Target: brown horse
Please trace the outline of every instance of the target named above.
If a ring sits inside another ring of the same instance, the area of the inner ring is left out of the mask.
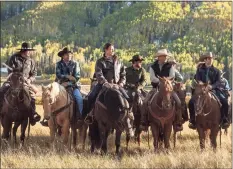
[[[4,99],[2,110],[0,113],[2,116],[1,121],[3,128],[2,138],[7,140],[10,138],[11,134],[12,123],[14,122],[13,132],[14,142],[15,144],[16,142],[16,135],[17,129],[21,124],[21,133],[20,140],[23,146],[25,138],[25,133],[28,123],[28,119],[30,115],[31,107],[30,103],[31,99],[29,92],[25,86],[25,82],[23,76],[23,74],[17,71],[15,71],[8,76],[9,77],[8,82],[10,86],[8,90],[6,92],[3,99]]]
[[[154,147],[155,151],[157,151],[160,143],[164,142],[165,146],[166,149],[170,148],[170,144],[169,141],[175,116],[175,104],[172,98],[172,94],[173,90],[172,82],[173,81],[168,78],[164,78],[166,77],[161,78],[159,77],[160,81],[159,90],[159,92],[153,94],[152,98],[151,99],[148,104],[149,113],[148,115],[148,119],[150,123],[153,136],[154,140]]]
[[[195,101],[194,105],[195,109],[196,119],[196,125],[199,136],[201,149],[205,149],[205,142],[208,137],[210,138],[211,144],[214,149],[215,150],[217,146],[217,142],[216,139],[218,134],[219,128],[220,119],[221,115],[220,110],[220,105],[217,100],[215,96],[213,96],[209,90],[207,88],[208,84],[202,83],[203,82],[198,82],[195,87],[194,95]]]
[[[54,83],[48,85],[47,87],[42,86],[42,97],[44,113],[45,118],[49,118],[48,123],[50,129],[51,143],[54,143],[55,139],[55,136],[60,136],[59,131],[61,128],[61,135],[63,142],[64,146],[68,146],[69,130],[70,126],[72,131],[73,137],[72,136],[73,141],[73,145],[75,149],[76,147],[76,143],[77,133],[76,128],[77,128],[76,124],[71,123],[74,111],[74,104],[73,100],[66,90],[63,86],[56,82],[52,82]],[[87,125],[83,123],[83,125],[78,126],[80,131],[80,137],[82,134],[82,145],[84,149],[86,136],[87,129]]]

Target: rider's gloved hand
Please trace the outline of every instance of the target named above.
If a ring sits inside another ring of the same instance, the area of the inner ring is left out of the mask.
[[[76,80],[73,76],[69,75],[66,75],[66,79],[67,78],[71,81],[76,81]]]

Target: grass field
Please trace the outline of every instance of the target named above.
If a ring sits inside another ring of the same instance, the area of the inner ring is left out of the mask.
[[[83,153],[80,148],[77,152],[56,152],[49,148],[49,129],[38,124],[32,127],[30,137],[26,142],[26,146],[23,148],[9,148],[6,150],[1,150],[1,168],[232,168],[232,161],[231,128],[227,136],[222,134],[222,145],[220,149],[219,144],[219,136],[218,139],[218,148],[215,154],[209,146],[204,152],[201,152],[199,146],[199,141],[197,132],[188,128],[186,123],[184,126],[184,132],[178,134],[177,146],[174,150],[173,146],[169,154],[163,153],[155,154],[153,151],[151,134],[150,137],[150,150],[147,141],[147,134],[144,133],[140,151],[137,144],[132,141],[130,144],[129,150],[126,150],[125,135],[122,138],[122,153],[121,158],[116,158],[114,153],[115,149],[114,142],[114,135],[110,135],[108,143],[109,148],[109,152],[107,155],[103,156],[96,154],[90,154],[89,147],[89,140],[87,140],[86,148]],[[42,115],[43,110],[41,105],[37,105],[37,111]],[[20,134],[20,129],[17,133]],[[172,139],[171,144],[172,146]]]

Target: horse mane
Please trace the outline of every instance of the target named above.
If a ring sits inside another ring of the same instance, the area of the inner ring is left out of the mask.
[[[63,86],[56,82],[54,82],[50,84],[44,87],[48,89],[49,89],[51,95],[51,99],[53,99],[53,100],[58,97],[66,97],[66,90]]]

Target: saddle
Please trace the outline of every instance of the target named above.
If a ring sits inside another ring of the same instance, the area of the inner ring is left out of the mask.
[[[209,93],[212,97],[215,101],[216,100],[220,107],[222,107],[222,105],[219,99],[216,94],[212,91],[209,91]]]

